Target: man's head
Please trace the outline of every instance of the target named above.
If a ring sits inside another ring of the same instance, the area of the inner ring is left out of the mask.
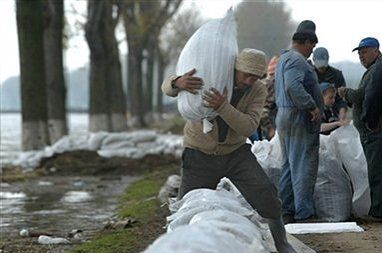
[[[380,54],[379,47],[379,43],[377,39],[372,37],[369,37],[362,39],[357,47],[352,50],[353,51],[358,50],[358,53],[361,64],[366,68],[370,67],[381,53]]]
[[[243,88],[247,86],[251,86],[253,84],[259,79],[263,78],[266,73],[266,57],[265,53],[259,50],[246,48],[242,50],[236,59],[235,67],[236,71],[235,78],[236,85],[240,88]]]
[[[335,103],[335,100],[336,90],[334,85],[327,82],[323,82],[319,85],[323,96],[324,104],[325,106],[330,107]]]
[[[293,42],[293,46],[302,54],[307,58],[311,55],[313,49],[318,41],[315,31],[316,27],[314,22],[309,20],[304,20],[298,25],[297,29],[292,38]]]
[[[329,54],[327,49],[323,47],[318,47],[320,48],[316,48],[313,53],[313,61],[316,68],[322,73],[327,69],[329,60]]]

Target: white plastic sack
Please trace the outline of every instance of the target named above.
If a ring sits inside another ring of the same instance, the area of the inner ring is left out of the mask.
[[[282,155],[279,137],[277,131],[276,131],[275,135],[270,141],[266,140],[259,141],[255,141],[252,146],[251,151],[255,155],[257,160],[273,184],[278,189],[280,177],[281,177]]]
[[[324,220],[332,222],[344,221],[350,218],[352,207],[352,191],[349,177],[342,167],[342,164],[337,157],[333,142],[329,141],[329,136],[321,135],[320,138],[319,163],[317,178],[314,193],[314,201],[316,209],[316,213],[318,217]]]
[[[231,211],[243,216],[250,217],[253,215],[253,211],[246,208],[236,199],[234,195],[226,191],[218,191],[207,189],[196,189],[186,194],[184,198],[170,205],[170,211],[177,211],[171,215],[167,217],[168,226],[166,231],[170,232],[174,230],[183,225],[187,225],[193,217],[197,214],[205,211],[220,210],[226,210]]]
[[[191,219],[189,223],[190,225],[203,223],[209,226],[213,226],[230,233],[235,236],[236,239],[244,243],[251,244],[255,241],[259,244],[259,248],[264,248],[262,240],[262,235],[259,227],[258,227],[248,219],[236,213],[226,210],[216,210],[214,211],[207,211],[197,214]]]
[[[330,139],[334,144],[340,160],[344,165],[350,177],[354,192],[352,201],[353,203],[353,211],[357,216],[362,217],[367,215],[371,205],[369,184],[368,181],[367,162],[363,151],[358,132],[353,125],[347,125],[349,126],[342,127],[336,130],[330,135]]]
[[[179,227],[175,232],[165,234],[161,236],[150,246],[143,253],[231,253],[235,252],[246,253],[256,253],[256,251],[251,250],[247,245],[235,239],[235,237],[230,233],[220,230],[215,227],[210,227],[203,225],[194,224],[192,225]]]
[[[228,92],[228,101],[231,97],[234,79],[234,70],[235,58],[238,53],[238,49],[236,37],[236,24],[233,10],[229,10],[224,18],[211,20],[199,28],[188,41],[182,51],[178,60],[176,71],[177,75],[181,75],[195,68],[196,72],[195,76],[201,77],[204,81],[204,85],[202,91],[195,95],[186,91],[181,91],[178,95],[178,109],[180,113],[185,119],[192,120],[203,120],[205,133],[211,130],[211,128],[207,128],[208,120],[216,116],[216,112],[212,109],[208,108],[203,105],[202,93],[212,87],[216,88],[219,92],[223,93],[225,86]]]

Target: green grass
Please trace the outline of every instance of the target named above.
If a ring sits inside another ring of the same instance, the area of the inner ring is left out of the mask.
[[[103,230],[97,233],[91,241],[78,246],[72,252],[81,253],[112,253],[129,252],[127,253],[137,252],[136,249],[140,241],[142,232],[147,226],[149,220],[155,213],[159,206],[159,203],[156,198],[161,186],[163,185],[167,177],[173,169],[173,168],[162,169],[147,174],[141,179],[129,186],[121,197],[120,209],[117,215],[122,218],[130,218],[137,221],[131,228],[120,230]]]

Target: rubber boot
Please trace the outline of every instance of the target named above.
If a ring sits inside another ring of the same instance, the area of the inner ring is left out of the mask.
[[[297,253],[289,243],[286,237],[286,233],[283,221],[282,221],[281,217],[278,219],[267,219],[268,224],[273,238],[275,243],[276,249],[281,253]]]

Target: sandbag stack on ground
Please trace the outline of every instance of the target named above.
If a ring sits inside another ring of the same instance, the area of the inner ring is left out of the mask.
[[[160,134],[155,131],[142,130],[140,131],[118,133],[113,133],[101,132],[85,134],[80,137],[68,135],[63,137],[51,146],[46,147],[44,150],[32,151],[24,152],[19,155],[18,159],[13,162],[13,165],[25,168],[32,169],[38,166],[43,158],[51,157],[55,154],[63,153],[68,151],[83,150],[88,150],[97,151],[98,154],[103,157],[115,157],[115,156],[139,159],[149,154],[172,154],[179,158],[183,149],[182,144],[183,140],[181,136],[168,134]]]
[[[242,202],[243,198],[237,198],[235,194],[239,193],[232,183],[227,179],[223,179],[218,190],[204,189],[197,189],[189,192],[181,199],[170,204],[169,208],[172,213],[167,219],[168,223],[167,229],[167,233],[161,236],[151,245],[144,251],[145,253],[162,252],[170,253],[175,252],[179,253],[184,252],[190,253],[197,252],[222,253],[234,253],[238,252],[247,253],[261,253],[270,252],[270,245],[263,239],[270,236],[267,230],[267,225],[263,224],[264,228],[259,222],[254,220],[257,216],[255,211],[249,206]]]
[[[366,216],[370,207],[370,195],[367,172],[367,165],[357,130],[351,125],[336,129],[328,136],[320,135],[319,166],[314,196],[317,215],[320,219],[333,222],[338,221],[344,221],[350,218],[351,214],[360,217]],[[281,152],[277,133],[270,141],[259,141],[254,143],[252,147],[252,151],[264,170],[277,187],[281,172]]]

